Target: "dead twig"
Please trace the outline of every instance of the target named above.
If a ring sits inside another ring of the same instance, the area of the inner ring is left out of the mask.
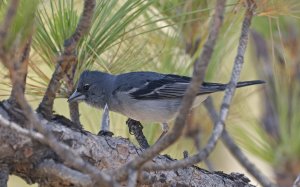
[[[12,89],[11,94],[9,100],[11,103],[15,103],[17,95],[19,94],[23,94],[24,95],[25,90],[26,80],[28,69],[29,56],[31,47],[31,42],[32,38],[31,35],[24,47],[24,49],[19,50],[22,51],[22,54],[20,58],[15,59],[16,61],[13,66],[10,67],[10,76],[15,78],[13,79],[12,80]]]
[[[44,136],[40,133],[32,131],[30,131],[27,129],[23,128],[17,124],[11,121],[9,121],[4,117],[0,115],[0,125],[13,130],[16,132],[25,136],[31,137],[41,142],[45,141],[44,140]]]
[[[193,137],[195,143],[194,143],[197,150],[197,151],[201,151],[201,142],[200,144],[201,131],[199,131],[199,133]],[[208,170],[210,171],[214,171],[214,167],[211,161],[207,158],[206,157],[203,161],[207,167]],[[187,158],[189,157],[185,157],[183,158]]]
[[[67,88],[68,94],[69,97],[74,91],[74,78],[78,63],[78,59],[76,58],[75,62],[73,62],[71,66],[71,70],[67,72],[66,81]],[[77,128],[82,128],[81,121],[80,123],[79,105],[77,102],[70,102],[72,103],[68,103],[69,107],[70,115],[71,120],[77,125]]]

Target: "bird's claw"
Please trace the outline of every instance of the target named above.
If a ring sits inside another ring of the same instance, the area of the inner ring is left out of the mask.
[[[100,130],[98,134],[98,136],[107,136],[112,137],[114,135],[113,132],[104,130]]]

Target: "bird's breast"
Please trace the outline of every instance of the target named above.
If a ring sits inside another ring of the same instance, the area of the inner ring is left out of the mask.
[[[125,95],[118,95],[114,102],[111,106],[111,110],[122,114],[128,117],[138,121],[145,122],[154,122],[165,123],[170,121],[175,118],[182,100],[180,98],[168,99],[143,100],[134,99],[129,96]],[[193,104],[192,108],[196,107],[204,101],[208,96],[197,96]]]
[[[127,104],[129,105],[124,105],[124,110],[121,112],[125,115],[131,118],[139,121],[148,122],[158,122],[162,123],[167,122],[171,120],[175,117],[180,101],[176,100],[134,100]]]

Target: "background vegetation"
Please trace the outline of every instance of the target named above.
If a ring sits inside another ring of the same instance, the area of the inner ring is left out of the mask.
[[[300,106],[299,68],[300,58],[300,19],[300,2],[296,0],[256,0],[258,8],[252,26],[251,40],[245,59],[245,67],[242,73],[242,80],[261,79],[266,81],[266,85],[249,88],[240,89],[235,97],[227,125],[229,131],[246,152],[250,154],[258,167],[265,170],[280,185],[289,185],[294,181],[300,170],[300,118],[297,114]],[[125,72],[146,70],[187,75],[191,75],[192,61],[199,53],[208,34],[208,23],[211,18],[214,1],[202,0],[188,0],[184,1],[176,0],[125,1],[113,0],[98,0],[91,30],[88,36],[81,40],[77,51],[78,55],[78,64],[76,74],[76,80],[82,71],[86,69],[93,69],[117,74]],[[79,18],[82,7],[82,1],[74,0],[61,0],[41,1],[35,0],[32,4],[24,3],[18,11],[14,29],[23,29],[24,36],[34,29],[32,44],[33,48],[30,55],[30,67],[26,92],[33,106],[37,106],[45,90],[55,66],[57,56],[62,52],[63,42],[74,31]],[[243,14],[243,0],[227,0],[225,20],[207,74],[206,81],[226,83],[229,79],[230,71],[233,61]],[[204,144],[213,126],[203,106],[193,112],[190,122],[196,129],[201,131],[200,141]],[[81,121],[87,130],[98,133],[102,111],[95,109],[80,103]],[[228,161],[226,152],[220,143],[209,159],[214,170],[224,170],[228,172],[237,172],[235,161]],[[184,137],[165,152],[173,157],[182,158],[182,152],[186,150],[191,153],[195,152],[192,142],[188,137]],[[125,124],[126,118],[112,112],[111,117],[112,131],[117,136],[127,137],[135,141],[129,134]],[[66,99],[68,96],[67,85],[63,85],[57,95],[61,98],[56,100],[54,109],[58,114],[69,116]],[[161,133],[159,124],[144,124],[144,133],[152,145]],[[1,66],[0,72],[3,79],[8,81],[0,85],[0,99],[5,99],[9,95],[10,85],[7,73]],[[1,1],[0,12],[1,20],[6,9],[7,1]],[[11,178],[9,186],[19,186],[15,178]],[[221,93],[213,96],[217,106]],[[34,28],[26,27],[31,21],[35,21]],[[11,38],[20,37],[15,35],[11,32]],[[37,8],[36,13],[31,12]],[[206,167],[205,163],[200,166]],[[19,27],[24,24],[24,28]]]

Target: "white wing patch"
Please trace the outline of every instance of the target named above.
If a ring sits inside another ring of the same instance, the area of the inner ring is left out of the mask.
[[[139,95],[139,97],[146,97],[144,98],[150,97],[157,96],[157,98],[174,98],[181,97],[184,95],[185,91],[186,90],[189,83],[175,83],[171,84],[166,84],[160,87],[156,88],[150,92],[147,92],[149,93]],[[139,89],[135,88],[130,90],[126,93],[130,94],[138,90]]]

